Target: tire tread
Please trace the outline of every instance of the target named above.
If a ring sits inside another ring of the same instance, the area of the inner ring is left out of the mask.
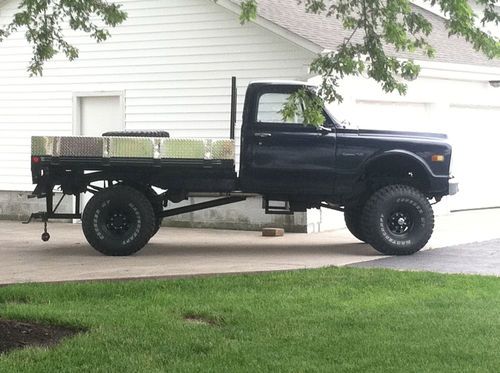
[[[351,234],[356,238],[362,242],[366,242],[366,241],[362,227],[362,223],[363,205],[359,206],[346,206],[344,210],[344,219],[346,226]]]
[[[149,241],[153,234],[155,218],[155,214],[151,203],[145,195],[137,190],[131,187],[123,185],[119,185],[102,191],[95,195],[88,203],[82,215],[82,229],[87,240],[92,247],[103,254],[109,256],[129,256],[141,250]],[[122,198],[127,197],[133,199],[140,209],[145,212],[144,221],[144,226],[138,238],[132,244],[125,248],[116,249],[105,245],[102,241],[97,239],[94,233],[93,224],[93,216],[92,212],[96,210],[96,205],[104,199],[108,198],[109,194],[113,196],[122,195]]]
[[[403,184],[387,185],[375,192],[367,201],[363,211],[361,225],[366,242],[370,244],[378,251],[386,255],[410,255],[418,251],[425,246],[432,235],[434,227],[434,215],[431,207],[426,197],[417,189],[411,186]],[[398,247],[397,249],[390,245],[377,234],[376,215],[377,211],[377,207],[384,203],[383,202],[397,194],[402,195],[406,195],[420,201],[425,209],[427,223],[430,227],[423,239],[416,244],[408,247]]]

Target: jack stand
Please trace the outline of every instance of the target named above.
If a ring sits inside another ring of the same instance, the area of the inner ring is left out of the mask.
[[[49,241],[50,237],[50,235],[47,231],[47,224],[48,224],[47,220],[44,220],[44,233],[42,233],[41,238],[43,242],[45,242]]]

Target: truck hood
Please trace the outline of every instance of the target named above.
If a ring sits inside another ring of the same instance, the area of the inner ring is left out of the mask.
[[[380,130],[358,129],[357,132],[362,136],[385,137],[406,138],[417,139],[440,140],[447,140],[448,138],[447,134],[436,133],[422,132],[400,131]]]

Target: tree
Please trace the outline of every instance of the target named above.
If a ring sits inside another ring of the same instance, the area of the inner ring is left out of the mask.
[[[127,18],[127,14],[121,10],[121,6],[113,3],[109,3],[103,0],[21,0],[18,6],[18,12],[14,14],[12,21],[0,30],[0,42],[15,32],[21,30],[25,31],[25,37],[32,47],[33,53],[28,69],[31,75],[42,75],[44,63],[53,58],[58,52],[63,52],[70,61],[77,58],[79,54],[78,49],[66,41],[63,31],[65,25],[69,25],[72,30],[86,32],[99,43],[109,38],[110,33],[106,27],[114,27],[120,24]]]
[[[349,37],[334,51],[319,56],[311,63],[311,72],[322,76],[322,83],[318,95],[327,102],[342,101],[342,97],[338,91],[339,82],[343,77],[364,74],[381,84],[384,91],[405,94],[408,88],[403,80],[414,80],[419,76],[420,68],[412,59],[399,59],[388,54],[384,45],[392,46],[396,51],[422,52],[429,57],[433,57],[435,51],[426,39],[432,31],[432,24],[423,16],[414,10],[409,0],[296,0],[304,6],[304,11],[337,18],[346,30],[352,30]],[[491,24],[498,26],[500,22],[500,15],[496,6],[497,0],[475,0],[482,8],[481,14],[475,14],[468,0],[425,0],[429,5],[436,6],[447,17],[446,26],[450,36],[456,35],[462,37],[472,45],[475,50],[483,53],[491,59],[500,57],[500,39],[484,31],[482,27]],[[291,97],[281,112],[285,118],[292,118],[302,104],[306,101],[304,106],[309,107],[308,116],[310,124],[321,125],[323,120],[320,115],[321,103],[312,96],[302,91]],[[248,22],[257,16],[258,4],[256,0],[242,0],[241,22]],[[353,38],[356,33],[362,37]]]
[[[408,89],[404,80],[414,80],[419,76],[420,68],[412,59],[400,59],[387,53],[385,45],[391,46],[397,51],[422,52],[432,58],[435,50],[426,39],[432,31],[432,24],[411,6],[410,0],[296,0],[304,6],[304,11],[337,18],[351,33],[336,50],[318,56],[311,64],[311,72],[323,77],[318,97],[328,102],[342,101],[342,97],[338,91],[339,82],[344,77],[365,74],[379,83],[386,92],[396,91],[404,95]],[[84,31],[98,42],[105,40],[111,35],[105,27],[114,27],[125,21],[127,15],[119,5],[101,0],[22,0],[19,5],[19,11],[15,14],[11,23],[0,30],[0,41],[19,30],[25,30],[26,38],[33,48],[33,56],[28,71],[33,75],[41,75],[44,63],[54,57],[59,52],[63,52],[71,61],[78,57],[78,49],[67,42],[63,33],[64,25],[68,24],[71,29]],[[481,14],[475,14],[468,0],[424,0],[430,5],[438,7],[447,18],[446,25],[450,36],[455,35],[464,38],[478,51],[490,58],[500,58],[500,42],[498,38],[485,32],[481,26],[492,24],[498,26],[500,22],[500,15],[496,6],[497,0],[475,0],[482,8]],[[320,125],[322,120],[321,111],[322,101],[302,91],[292,96],[281,112],[285,117],[292,116],[305,101],[305,119],[311,124]],[[240,19],[243,24],[257,17],[258,0],[241,0],[241,12]]]

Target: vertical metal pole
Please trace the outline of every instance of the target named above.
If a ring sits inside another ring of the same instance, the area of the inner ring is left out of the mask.
[[[46,201],[46,208],[48,216],[49,217],[51,217],[53,213],[53,190],[51,187],[50,191],[47,192]]]
[[[80,208],[81,198],[81,194],[77,193],[79,194],[76,194],[76,201],[75,206],[76,214],[80,214]]]
[[[235,138],[236,117],[237,115],[237,85],[236,77],[232,77],[231,96],[231,108],[230,129],[230,139],[234,140]]]

